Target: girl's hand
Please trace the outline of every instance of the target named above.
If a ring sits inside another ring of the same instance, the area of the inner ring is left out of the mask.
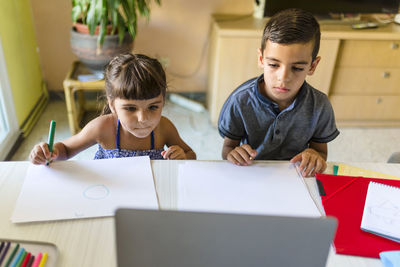
[[[44,142],[38,143],[40,144],[35,145],[31,152],[29,156],[30,161],[34,164],[39,165],[43,165],[47,163],[49,161],[51,161],[57,158],[59,153],[57,148],[53,145],[53,151],[51,154],[48,147],[48,144]]]
[[[236,165],[245,166],[251,165],[253,161],[257,154],[257,151],[253,149],[250,145],[246,144],[243,144],[245,145],[235,147],[233,150],[231,150],[227,156],[227,160],[231,162]]]
[[[172,146],[171,146],[166,150],[161,152],[161,156],[162,155],[164,159],[171,159],[175,160],[180,159],[187,159],[184,151],[180,146],[174,145]]]
[[[320,173],[324,172],[327,167],[326,161],[324,159],[317,151],[311,148],[307,148],[302,152],[295,156],[289,162],[294,163],[300,161],[299,169],[303,177],[311,177],[315,176],[316,173]]]

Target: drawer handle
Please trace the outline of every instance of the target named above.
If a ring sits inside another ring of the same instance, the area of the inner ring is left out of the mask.
[[[383,99],[382,101],[382,98],[378,97],[380,98],[377,98],[376,103],[378,104],[382,103]]]
[[[394,49],[398,49],[399,48],[399,44],[397,43],[392,43],[392,44],[391,48]]]
[[[387,71],[383,72],[383,76],[382,74],[383,78],[389,78],[390,76],[390,72],[385,72]]]

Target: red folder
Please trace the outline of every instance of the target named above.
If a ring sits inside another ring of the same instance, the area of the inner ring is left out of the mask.
[[[318,174],[316,176],[323,188],[325,192],[325,196],[321,195],[322,203],[327,216],[335,216],[338,220],[338,227],[333,241],[336,253],[377,258],[379,258],[379,253],[383,251],[400,250],[400,244],[396,242],[371,233],[365,232],[360,229],[366,196],[369,182],[373,181],[384,184],[400,187],[400,181],[394,180],[359,177],[332,175]]]

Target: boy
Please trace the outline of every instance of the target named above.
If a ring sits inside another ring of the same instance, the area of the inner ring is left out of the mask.
[[[237,165],[249,165],[254,160],[289,160],[293,163],[300,161],[300,169],[303,176],[313,176],[317,173],[321,173],[326,169],[327,149],[327,142],[331,141],[338,136],[339,132],[336,127],[333,110],[326,95],[310,86],[305,80],[306,76],[313,74],[320,60],[318,56],[320,40],[320,31],[318,23],[311,13],[298,9],[288,9],[275,14],[266,24],[262,38],[261,47],[258,51],[258,64],[263,70],[263,74],[244,83],[233,92],[226,101],[221,111],[219,119],[219,131],[224,140],[222,152],[222,157]]]

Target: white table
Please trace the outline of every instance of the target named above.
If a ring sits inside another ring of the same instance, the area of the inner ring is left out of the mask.
[[[11,223],[10,219],[24,180],[25,174],[30,162],[0,162],[0,238],[44,241],[54,243],[59,249],[58,266],[116,266],[116,256],[113,217],[102,218],[83,219],[49,222],[45,222],[18,224]],[[151,162],[161,209],[176,209],[177,203],[177,184],[178,166],[185,161],[153,161]],[[338,255],[331,251],[327,266],[349,266],[382,267],[379,259]],[[366,163],[348,163],[349,165],[400,176],[400,164]],[[306,183],[314,200],[321,204],[316,190],[314,178],[307,178]],[[328,163],[328,169],[326,173],[332,173],[332,163]]]

